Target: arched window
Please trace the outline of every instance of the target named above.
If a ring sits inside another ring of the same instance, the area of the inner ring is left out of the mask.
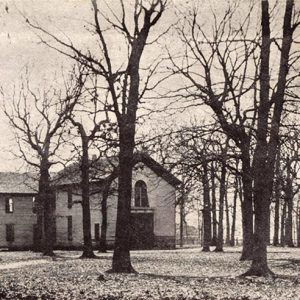
[[[147,192],[147,187],[145,182],[141,180],[140,180],[136,182],[135,187],[135,206],[138,207],[149,207],[148,197]]]

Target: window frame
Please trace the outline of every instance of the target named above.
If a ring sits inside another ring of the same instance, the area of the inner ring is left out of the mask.
[[[6,241],[10,243],[14,242],[15,240],[15,233],[14,224],[5,224],[6,226]]]
[[[134,187],[134,207],[142,207],[140,208],[146,207],[150,207],[149,202],[148,194],[147,185],[144,180],[137,180]]]
[[[34,195],[32,198],[32,213],[35,214],[37,213],[36,197]]]
[[[72,216],[67,216],[67,237],[68,241],[72,241],[73,239],[73,223]]]
[[[15,213],[14,212],[14,201],[12,197],[7,197],[5,200],[5,212],[9,214]]]

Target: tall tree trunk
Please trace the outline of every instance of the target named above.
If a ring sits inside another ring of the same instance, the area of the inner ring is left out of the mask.
[[[267,217],[268,223],[267,231],[267,235],[266,239],[267,245],[270,245],[271,243],[271,234],[270,230],[271,230],[270,226],[271,214],[271,208],[269,205],[269,213]]]
[[[245,275],[250,275],[263,276],[271,273],[268,267],[267,260],[267,234],[270,196],[269,194],[270,184],[272,173],[270,169],[267,169],[268,149],[267,137],[269,106],[269,90],[270,78],[269,74],[270,46],[270,25],[269,2],[265,0],[261,2],[262,16],[261,15],[262,30],[262,37],[260,59],[261,57],[260,72],[260,97],[258,109],[257,134],[257,143],[254,152],[253,163],[254,185],[253,191],[254,205],[254,210],[255,216],[253,258],[250,270],[245,273]]]
[[[183,232],[184,228],[184,188],[182,188],[182,193],[180,201],[180,247],[183,247],[183,242],[184,236],[183,238],[184,234]]]
[[[285,97],[288,69],[289,71],[289,61],[290,51],[293,40],[293,33],[295,29],[292,25],[292,19],[294,4],[294,0],[286,0],[286,4],[283,23],[283,35],[280,56],[280,64],[276,89],[276,93],[272,93],[272,99],[269,99],[270,89],[270,49],[271,43],[269,5],[269,1],[261,0],[262,18],[262,37],[260,59],[260,96],[258,108],[257,123],[257,143],[254,151],[253,162],[254,186],[255,232],[253,258],[251,267],[246,275],[268,276],[273,274],[270,270],[267,263],[267,241],[266,239],[268,232],[265,231],[269,228],[268,218],[272,193],[276,155],[279,142],[279,131],[281,123],[281,119]],[[270,130],[268,139],[268,134],[270,106],[270,102],[274,102]]]
[[[116,224],[116,232],[113,259],[111,272],[124,273],[128,273],[135,272],[131,264],[130,255],[130,248],[131,232],[130,228],[131,204],[132,182],[132,169],[134,145],[135,121],[135,116],[132,122],[123,121],[119,129],[120,130],[119,137],[120,142],[119,159],[118,191],[117,219]]]
[[[243,236],[243,243],[242,254],[240,259],[241,261],[248,260],[252,260],[253,250],[253,187],[252,185],[253,181],[251,164],[250,155],[250,141],[245,141],[242,148],[241,147],[242,153],[242,158],[241,156],[242,164],[242,177],[243,197],[240,197],[241,203],[242,222]]]
[[[40,170],[39,189],[39,193],[38,197],[41,202],[43,206],[43,219],[44,217],[43,223],[44,227],[43,248],[43,255],[49,256],[53,256],[55,255],[53,251],[55,238],[54,233],[55,235],[54,225],[55,227],[55,197],[54,193],[51,188],[50,184],[50,180],[49,167],[50,166],[47,155],[42,158]]]
[[[89,167],[88,145],[89,139],[85,134],[81,135],[82,145],[81,169],[81,182],[82,204],[82,213],[83,235],[83,242],[84,240],[83,248],[83,252],[81,256],[83,258],[92,258],[96,257],[93,251],[91,232],[91,225],[90,202],[90,190],[89,173],[90,165]]]
[[[36,252],[42,252],[44,247],[43,245],[43,241],[44,229],[43,231],[44,223],[44,209],[43,200],[41,196],[41,195],[40,191],[36,197],[35,204],[36,213],[37,217],[37,222],[35,226],[34,227],[34,240],[33,251]],[[42,189],[41,180],[39,180],[39,191],[43,190]]]
[[[280,151],[278,151],[276,161],[276,169],[275,167],[276,177],[274,191],[275,200],[275,204],[274,223],[274,231],[273,242],[273,246],[278,246],[279,244],[279,229],[280,205],[280,192],[281,194],[280,187]]]
[[[231,233],[230,242],[230,246],[235,246],[235,235],[236,217],[236,213],[237,199],[239,190],[238,179],[237,174],[235,177],[234,184],[234,188],[233,203],[232,220]]]
[[[101,229],[99,245],[99,252],[105,253],[107,250],[107,240],[106,242],[107,236],[107,224],[108,226],[107,219],[107,201],[109,194],[109,185],[105,184],[102,194],[101,209],[102,220],[101,225]]]
[[[201,215],[201,210],[199,208],[200,204],[198,204],[197,211],[197,216],[198,226],[198,230],[199,242],[202,247],[202,236],[203,238],[202,230]]]
[[[203,228],[204,232],[203,241],[203,247],[202,251],[207,252],[211,251],[210,250],[211,238],[211,214],[209,186],[208,175],[208,171],[207,164],[205,161],[202,166],[203,166],[202,185],[203,183]]]
[[[297,212],[296,217],[297,219],[296,218],[297,222],[297,247],[300,247],[300,210],[299,201],[298,199],[297,206]]]
[[[291,174],[291,162],[289,158],[288,157],[286,161],[287,169],[287,174],[285,192],[285,198],[287,205],[287,215],[285,227],[285,244],[289,247],[294,247],[293,238],[293,231],[292,233],[293,227],[293,186]]]
[[[286,240],[285,237],[285,232],[286,216],[287,205],[286,201],[284,201],[282,209],[281,220],[281,228],[280,233],[281,231],[280,238],[280,246],[284,247],[285,245]]]
[[[105,253],[107,250],[107,229],[108,225],[107,212],[107,202],[111,188],[112,182],[116,179],[118,172],[118,168],[114,168],[112,172],[105,180],[103,186],[102,196],[101,207],[102,222],[101,223],[101,230],[99,244],[99,249],[98,247],[99,252]]]
[[[216,178],[215,169],[213,163],[211,163],[211,189],[212,215],[212,239],[211,244],[212,246],[216,246],[217,238],[217,216],[216,197],[216,191],[215,176]]]
[[[222,163],[221,174],[220,183],[219,202],[219,210],[218,235],[217,244],[215,250],[217,252],[223,252],[223,220],[224,206],[224,202],[226,195],[226,167],[224,162]]]
[[[230,244],[230,224],[229,211],[228,196],[227,189],[228,183],[227,181],[225,188],[225,194],[224,198],[225,202],[226,221],[226,237],[225,244],[228,245]]]

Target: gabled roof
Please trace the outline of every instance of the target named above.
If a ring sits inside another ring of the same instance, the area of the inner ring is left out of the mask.
[[[171,185],[175,187],[181,184],[181,181],[174,176],[171,172],[166,169],[160,164],[153,159],[150,155],[144,152],[137,152],[134,159],[136,163],[141,162],[143,163],[153,171],[157,175],[162,178],[166,181]]]
[[[179,179],[178,179],[170,172],[152,158],[147,153],[143,152],[136,152],[134,155],[134,160],[133,164],[135,165],[140,162],[144,163],[147,167],[151,169],[156,175],[162,178],[171,185],[175,187],[182,183]],[[115,168],[118,168],[118,160],[115,156],[111,158],[103,158],[95,161],[91,161],[90,176],[92,182],[100,182],[105,180],[112,173]],[[55,186],[61,186],[75,184],[79,184],[81,180],[80,177],[80,167],[78,162],[72,164],[61,171],[57,175],[54,182]]]
[[[0,172],[0,193],[11,194],[35,194],[37,193],[38,185],[37,181],[35,181],[31,175],[27,173],[5,172]]]

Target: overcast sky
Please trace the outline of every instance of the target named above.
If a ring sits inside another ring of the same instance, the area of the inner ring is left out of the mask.
[[[8,0],[0,2],[0,20],[1,24],[0,41],[1,48],[0,55],[0,85],[3,89],[5,94],[5,101],[7,101],[12,92],[14,85],[18,85],[22,76],[27,68],[29,73],[31,86],[41,87],[45,82],[50,84],[55,72],[60,73],[62,65],[66,69],[71,66],[71,61],[55,51],[40,43],[36,33],[30,28],[26,22],[26,18],[57,35],[69,37],[81,49],[93,48],[95,40],[86,30],[86,22],[92,22],[93,14],[89,0]],[[0,171],[5,171],[17,169],[19,164],[8,152],[12,150],[13,138],[4,116],[0,113],[1,122],[0,131],[0,144],[2,149],[0,153]],[[168,10],[163,17],[163,21],[155,26],[155,33],[162,32],[170,23],[174,22],[174,11]],[[117,57],[122,54],[122,50],[118,45],[118,41],[115,36],[111,36],[111,47],[113,47]],[[108,11],[110,7],[104,6],[99,7],[102,11]],[[148,57],[152,57],[151,48],[148,48]],[[178,4],[187,2],[182,0],[174,0]],[[118,1],[114,1],[113,9],[117,8]],[[126,0],[125,4],[129,6],[132,0]],[[103,5],[103,1],[98,2]],[[110,0],[106,3],[112,3]]]
[[[24,73],[27,66],[28,68],[32,85],[39,86],[52,79],[55,72],[60,72],[62,65],[66,70],[72,63],[59,53],[40,44],[35,32],[26,23],[26,18],[42,26],[56,35],[65,36],[69,38],[79,47],[84,49],[93,47],[94,40],[92,36],[87,33],[85,26],[88,21],[92,22],[93,14],[91,7],[90,0],[4,0],[0,2],[0,20],[1,24],[0,39],[0,86],[4,89],[5,95],[9,95],[13,88],[14,84],[19,84],[21,75]],[[19,162],[12,158],[6,151],[12,144],[12,136],[3,115],[0,112],[0,144],[2,149],[0,152],[0,171],[4,171],[13,170],[18,167]],[[174,11],[170,8],[163,16],[161,22],[155,27],[156,33],[161,31],[167,26],[175,21]],[[211,0],[202,0],[201,5],[201,9],[205,10],[212,6],[220,11],[220,16],[224,11],[221,1]],[[198,0],[172,0],[177,4],[185,7],[193,3],[200,3]],[[111,36],[112,46],[116,52],[121,54],[122,49],[118,48],[118,41],[115,36]],[[118,1],[114,0],[106,0],[107,3],[114,4],[111,8],[116,9]],[[125,0],[125,5],[130,5],[133,0]],[[100,10],[107,11],[109,7],[99,7]],[[176,50],[176,44],[171,44],[172,47]],[[151,48],[150,53],[149,57],[151,57]]]
[[[60,72],[60,67],[64,65],[67,67],[69,64],[66,59],[54,51],[40,44],[36,35],[27,25],[25,21],[25,16],[52,30],[57,32],[61,30],[72,37],[80,36],[81,42],[84,38],[82,29],[80,33],[80,26],[83,30],[83,24],[82,20],[87,18],[90,12],[89,1],[70,1],[66,0],[62,1],[56,0],[47,1],[41,0],[9,0],[0,2],[0,20],[1,24],[0,41],[0,84],[7,96],[10,94],[14,85],[19,83],[21,75],[24,75],[26,67],[28,68],[32,84],[37,85],[43,80],[53,77],[53,72]],[[0,134],[0,143],[2,150],[0,154],[0,171],[7,171],[17,168],[19,163],[6,152],[10,150],[12,143],[10,142],[12,138],[7,123],[2,114],[0,114],[1,121]]]

